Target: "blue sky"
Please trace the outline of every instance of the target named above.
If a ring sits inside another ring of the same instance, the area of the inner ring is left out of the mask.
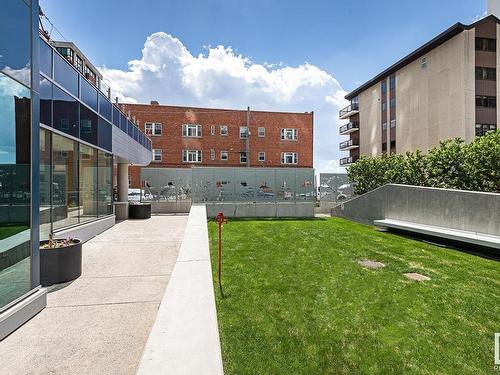
[[[259,63],[282,63],[293,66],[307,61],[333,74],[347,91],[355,88],[357,82],[365,81],[392,63],[456,22],[470,23],[475,16],[482,14],[486,6],[484,0],[356,1],[225,0],[175,1],[150,0],[146,1],[106,1],[86,0],[83,8],[80,2],[63,0],[43,0],[39,3],[56,26],[67,39],[76,41],[82,50],[98,65],[124,69],[130,59],[137,58],[147,36],[156,31],[164,31],[180,39],[193,54],[204,52],[204,46],[225,45]]]
[[[41,7],[67,41],[73,41],[102,72],[120,100],[134,102],[148,102],[153,99],[163,104],[171,104],[245,109],[247,105],[259,110],[296,111],[315,111],[314,159],[316,171],[333,172],[339,170],[338,159],[347,155],[338,150],[338,142],[344,139],[338,135],[338,108],[344,105],[343,96],[419,46],[457,22],[470,23],[482,16],[486,7],[486,0],[349,1],[243,0],[104,1],[86,0],[84,4],[65,0],[40,0]],[[63,39],[54,30],[53,39]]]

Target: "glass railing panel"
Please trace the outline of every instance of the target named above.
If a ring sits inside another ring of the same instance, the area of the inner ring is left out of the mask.
[[[57,53],[54,53],[54,80],[76,97],[78,97],[78,81],[79,75],[77,71],[71,67],[67,61]]]

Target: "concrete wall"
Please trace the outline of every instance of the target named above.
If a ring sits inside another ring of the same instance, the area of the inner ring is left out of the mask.
[[[472,140],[474,136],[475,122],[475,80],[474,71],[475,59],[474,36],[475,29],[471,29],[457,35],[425,55],[427,59],[427,69],[421,69],[421,57],[396,72],[396,149],[398,153],[419,149],[425,152],[438,144],[439,140],[458,137],[468,140]]]
[[[332,209],[332,215],[373,225],[373,220],[382,219],[393,219],[460,230],[470,231],[493,235],[500,235],[500,194],[445,189],[389,184],[352,199]]]
[[[314,202],[301,202],[293,203],[279,202],[277,203],[206,203],[207,215],[210,218],[214,218],[218,212],[223,212],[225,217],[232,218],[265,217],[314,217]]]
[[[154,214],[185,213],[189,213],[191,206],[191,200],[184,200],[182,201],[171,201],[173,202],[165,201],[153,201],[147,203],[151,203],[151,212]]]
[[[359,115],[359,127],[360,155],[371,156],[381,155],[382,151],[382,143],[381,139],[382,135],[381,124],[381,90],[380,83],[377,83],[361,93],[359,96],[359,104],[360,108]]]

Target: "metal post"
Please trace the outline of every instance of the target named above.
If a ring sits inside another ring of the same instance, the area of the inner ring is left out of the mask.
[[[248,105],[247,110],[247,121],[246,125],[247,129],[246,147],[247,167],[250,167],[250,108]]]
[[[221,236],[222,224],[226,222],[224,218],[224,216],[223,212],[219,212],[216,217],[215,220],[218,224],[218,281],[221,294],[221,297],[224,297],[223,292],[221,281],[222,261],[222,240]]]

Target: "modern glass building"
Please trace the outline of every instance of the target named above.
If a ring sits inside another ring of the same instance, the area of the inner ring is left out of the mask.
[[[101,83],[80,70],[38,32],[38,0],[7,0],[2,5],[0,28],[0,340],[42,309],[46,303],[46,291],[40,287],[39,262],[39,239],[46,239],[51,232],[57,237],[76,237],[85,241],[113,225],[116,217],[126,218],[128,182],[128,164],[147,165],[152,159],[151,142],[97,86]],[[120,202],[113,202],[113,188],[118,189]]]

